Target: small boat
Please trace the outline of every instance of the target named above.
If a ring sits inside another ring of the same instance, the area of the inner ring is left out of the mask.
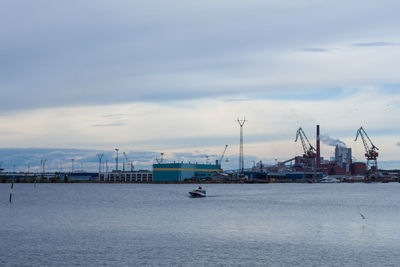
[[[339,183],[342,181],[338,180],[340,179],[334,178],[328,176],[323,178],[322,178],[320,182],[323,183]]]
[[[200,185],[197,189],[193,189],[193,190],[189,192],[189,195],[192,197],[206,197],[206,190],[202,189],[202,188]]]

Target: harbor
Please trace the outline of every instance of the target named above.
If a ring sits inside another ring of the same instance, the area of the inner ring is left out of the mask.
[[[106,167],[103,158],[104,154],[97,154],[98,162],[98,172],[90,172],[83,169],[83,162],[81,162],[81,170],[74,170],[74,159],[71,160],[71,171],[67,172],[63,171],[46,172],[47,159],[40,159],[40,170],[33,172],[6,171],[0,167],[0,182],[72,182],[115,183],[196,183],[200,182],[209,183],[320,183],[325,177],[330,177],[340,182],[367,182],[399,182],[400,172],[396,170],[383,170],[378,168],[378,150],[362,126],[357,132],[355,140],[362,139],[365,150],[366,162],[354,161],[351,148],[346,147],[344,143],[337,139],[334,144],[335,148],[335,156],[328,160],[321,156],[321,135],[320,125],[316,125],[316,134],[315,147],[310,141],[301,127],[296,131],[295,142],[300,143],[303,150],[303,155],[293,155],[289,160],[277,161],[273,164],[264,164],[261,160],[257,162],[253,161],[253,167],[245,167],[245,158],[243,140],[243,127],[246,120],[238,120],[240,128],[239,164],[237,169],[229,170],[224,170],[223,165],[228,145],[224,147],[222,154],[212,163],[207,155],[207,163],[189,162],[168,162],[162,152],[160,156],[155,158],[151,169],[136,170],[133,163],[124,151],[121,163],[119,149],[115,148],[115,168],[109,171],[108,161]]]

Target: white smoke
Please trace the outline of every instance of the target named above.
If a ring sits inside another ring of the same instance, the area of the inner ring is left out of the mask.
[[[333,138],[327,135],[322,135],[321,134],[320,139],[323,143],[328,145],[330,146],[334,146],[347,147],[345,143],[342,141],[338,139]]]

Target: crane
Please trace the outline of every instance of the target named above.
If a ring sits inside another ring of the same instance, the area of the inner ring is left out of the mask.
[[[219,161],[219,164],[222,165],[222,162],[225,155],[225,153],[228,147],[228,145],[225,145],[225,147]]]
[[[123,152],[123,154],[125,158],[125,160],[129,163],[132,173],[134,171],[134,167],[132,162],[129,161],[127,157],[125,152]]]
[[[377,160],[379,153],[376,151],[380,149],[379,148],[375,146],[364,129],[362,128],[364,127],[360,127],[357,132],[356,136],[355,141],[357,141],[360,135],[363,142],[365,150],[365,156],[367,160],[367,167],[371,169],[375,169],[377,172]]]
[[[303,157],[312,159],[316,157],[316,150],[311,144],[304,132],[302,128],[301,127],[297,130],[295,142],[297,142],[299,137],[300,137],[303,148],[304,153]]]
[[[305,159],[307,167],[313,169],[314,163],[313,159],[316,158],[316,150],[311,144],[309,140],[305,134],[302,128],[301,127],[297,130],[296,135],[295,143],[296,142],[297,142],[300,136],[300,138],[304,152],[303,157]]]

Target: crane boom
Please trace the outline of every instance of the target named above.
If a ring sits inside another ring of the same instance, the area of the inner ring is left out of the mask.
[[[219,162],[218,160],[220,167],[222,165],[222,161],[224,158],[226,150],[228,147],[228,145],[225,145],[224,151],[222,153],[221,157],[219,158]]]
[[[225,153],[227,149],[228,145],[225,145],[224,151],[223,152],[221,156],[219,161],[220,163],[221,165],[222,163],[222,161],[225,155]]]
[[[375,146],[370,138],[366,132],[363,127],[360,127],[357,132],[357,134],[355,140],[356,142],[357,140],[360,135],[363,142],[365,150],[365,155],[368,161],[369,160],[376,160],[379,154],[377,151],[379,148]]]
[[[134,166],[133,165],[128,159],[125,152],[123,152],[123,154],[125,158],[125,159],[128,163],[130,166],[132,173],[134,170]]]
[[[309,140],[305,134],[302,128],[301,127],[297,130],[295,142],[297,142],[300,136],[300,138],[304,153],[304,157],[307,158],[315,158],[316,156],[316,150],[311,144]]]

